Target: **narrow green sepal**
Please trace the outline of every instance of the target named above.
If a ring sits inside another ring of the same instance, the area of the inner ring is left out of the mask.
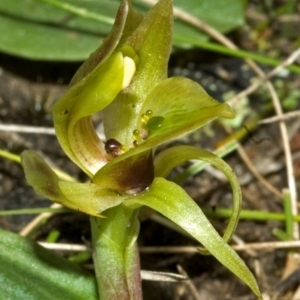
[[[158,177],[154,179],[154,182],[148,190],[136,196],[126,200],[123,204],[130,206],[137,207],[137,205],[149,207],[160,213],[172,221],[192,236],[204,246],[217,259],[226,267],[249,286],[258,297],[261,297],[259,288],[254,277],[243,261],[237,254],[220,236],[213,227],[199,207],[197,205],[183,189],[174,183]]]
[[[32,186],[37,194],[41,195],[55,202],[74,210],[83,212],[90,215],[101,217],[101,212],[107,209],[118,205],[124,201],[123,197],[119,194],[109,189],[104,189],[92,183],[86,183],[66,182],[60,181],[54,172],[44,161],[40,156],[33,152],[29,151],[24,151],[21,156],[21,162],[23,166],[28,184]]]
[[[70,88],[56,103],[53,109],[53,119],[57,137],[65,153],[82,169],[91,177],[95,172],[107,162],[106,153],[103,146],[96,133],[91,123],[90,116],[101,110],[111,102],[112,102],[122,88],[124,70],[123,55],[119,52],[112,56],[78,83]]]
[[[232,236],[235,230],[238,223],[242,202],[242,195],[239,183],[237,178],[230,166],[226,164],[223,160],[214,154],[206,150],[190,146],[180,146],[172,148],[163,151],[157,156],[154,162],[155,168],[155,177],[162,177],[166,178],[172,169],[181,164],[189,160],[201,160],[206,162],[214,166],[220,170],[228,179],[232,189],[233,197],[233,203],[232,212],[226,229],[223,236],[224,241],[228,242]],[[199,252],[202,254],[209,254],[204,250],[199,248]]]

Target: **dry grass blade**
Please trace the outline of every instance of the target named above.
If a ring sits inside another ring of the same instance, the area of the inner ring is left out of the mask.
[[[0,131],[12,132],[27,133],[42,134],[55,135],[55,131],[54,128],[48,127],[41,127],[29,126],[13,124],[0,124]]]
[[[141,276],[143,280],[155,281],[172,282],[181,282],[185,281],[189,279],[185,274],[176,274],[172,273],[160,272],[148,271],[142,270],[141,272]]]
[[[187,285],[191,293],[192,296],[193,294],[194,299],[199,300],[201,300],[201,298],[197,290],[197,289],[191,280],[189,280],[188,282],[187,280]],[[184,276],[187,276],[185,277],[189,278],[187,273],[183,268],[182,266],[178,265],[177,266],[178,272]]]
[[[289,119],[299,117],[300,115],[300,111],[298,110],[299,111],[294,111],[287,113],[284,114],[280,116],[275,116],[261,120],[257,123],[260,125],[264,124],[268,124],[276,122],[284,121]]]
[[[278,66],[266,75],[260,79],[261,80],[255,82],[247,88],[241,92],[229,101],[227,103],[231,105],[233,105],[238,101],[254,92],[260,87],[267,81],[278,74],[284,69],[293,63],[300,55],[300,46],[298,49],[294,51],[291,55]]]
[[[253,243],[244,244],[238,245],[231,245],[232,248],[237,251],[259,250],[264,251],[272,251],[275,249],[283,249],[300,248],[300,241],[298,240],[296,241],[287,241],[281,242],[281,241]],[[139,247],[140,254],[141,253],[170,253],[174,254],[181,253],[198,253],[197,247],[195,246],[177,246],[179,247],[173,246],[175,247]]]
[[[65,251],[76,252],[87,251],[88,249],[85,245],[73,244],[54,243],[53,243],[39,242],[38,243],[45,248],[53,250]]]
[[[261,182],[269,191],[281,199],[282,199],[282,193],[265,179],[257,170],[251,161],[243,147],[239,145],[237,149],[238,152],[241,158],[242,159],[249,170],[254,176],[257,180]]]
[[[31,232],[38,226],[40,225],[42,221],[49,218],[54,214],[52,213],[42,213],[35,218],[20,231],[19,234],[22,236],[26,236]],[[59,204],[55,204],[57,203],[54,204],[49,207],[52,208],[58,208],[63,207]]]
[[[298,240],[296,241],[274,241],[268,242],[252,243],[236,245],[230,245],[234,250],[239,251],[259,250],[264,251],[271,251],[275,249],[283,249],[300,248],[300,241]],[[139,248],[140,253],[170,253],[174,254],[181,253],[198,253],[197,246],[165,246],[161,247],[143,246]],[[52,243],[39,242],[40,245],[48,249],[54,250],[76,252],[89,250],[85,245],[74,244]]]

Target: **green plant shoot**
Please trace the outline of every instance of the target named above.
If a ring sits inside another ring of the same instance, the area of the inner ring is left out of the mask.
[[[100,299],[142,299],[139,259],[137,248],[137,240],[139,229],[138,213],[141,206],[147,206],[159,212],[178,225],[202,244],[206,249],[198,250],[203,253],[210,253],[250,287],[257,296],[261,297],[259,289],[253,276],[244,263],[227,243],[231,237],[237,225],[241,203],[241,191],[234,173],[224,161],[208,151],[189,146],[181,146],[168,149],[155,156],[156,147],[193,131],[217,118],[234,118],[234,113],[230,107],[213,99],[196,83],[188,79],[179,77],[167,78],[167,67],[172,44],[173,17],[171,0],[161,0],[144,16],[134,10],[129,0],[124,0],[119,8],[112,31],[99,48],[91,55],[74,76],[66,93],[58,100],[53,109],[53,119],[57,137],[65,153],[76,164],[91,178],[89,183],[62,182],[49,166],[35,152],[27,151],[22,154],[22,162],[28,183],[40,194],[58,203],[91,216],[93,254]],[[223,238],[219,235],[193,200],[181,187],[166,179],[171,170],[178,165],[192,158],[208,162],[221,170],[227,177],[232,187],[234,204],[231,217]],[[99,139],[92,125],[91,116],[102,110],[106,139],[105,143]]]

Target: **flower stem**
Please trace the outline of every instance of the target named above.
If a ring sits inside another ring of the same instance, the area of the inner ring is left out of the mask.
[[[96,275],[98,286],[99,296],[101,300],[112,300],[116,299],[129,300],[138,300],[142,299],[140,271],[139,257],[138,253],[136,240],[139,232],[138,210],[119,205],[119,206],[107,210],[105,214],[106,218],[91,217],[92,238],[93,246],[93,255]]]

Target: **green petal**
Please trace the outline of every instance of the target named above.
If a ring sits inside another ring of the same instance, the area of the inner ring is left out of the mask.
[[[200,242],[215,257],[226,267],[247,284],[258,297],[261,297],[255,278],[241,259],[237,254],[219,235],[198,206],[182,188],[175,184],[162,178],[155,178],[154,181],[149,190],[142,193],[125,201],[124,204],[131,206],[145,205],[157,211],[168,218]]]
[[[34,188],[35,192],[53,201],[72,209],[96,216],[101,217],[100,213],[107,209],[118,205],[123,202],[122,196],[111,190],[102,188],[92,183],[86,183],[65,182],[59,181],[58,177],[39,155],[30,151],[24,151],[21,156],[21,162],[23,166],[28,184]]]
[[[219,117],[230,118],[234,118],[234,113],[230,106],[226,104],[222,104],[210,97],[203,89],[200,85],[193,81],[185,78],[168,78],[152,90],[143,104],[142,112],[144,113],[148,110],[152,110],[154,116],[160,116],[164,118],[162,125],[157,130],[150,130],[148,138],[137,147],[130,150],[114,160],[118,161],[156,147],[162,144],[177,138],[183,135],[191,132],[201,127],[211,121]],[[140,114],[139,123],[135,125],[137,129],[146,128],[142,121],[142,114]],[[133,143],[134,138],[131,132],[131,138]]]
[[[138,121],[135,128],[140,129],[148,129],[142,120],[142,113],[146,113],[147,110],[151,110],[154,117],[162,117],[163,122],[156,120],[150,129],[148,138],[140,143],[137,147],[131,149],[122,155],[113,159],[105,167],[107,171],[100,170],[93,178],[93,182],[98,183],[105,181],[105,176],[107,176],[109,168],[118,169],[122,172],[125,177],[129,174],[123,166],[129,166],[129,162],[134,155],[142,156],[148,151],[164,143],[177,138],[199,128],[205,124],[219,117],[233,118],[234,114],[231,108],[226,104],[222,104],[211,98],[202,88],[199,84],[188,79],[182,78],[170,78],[165,80],[158,85],[150,92],[142,106]],[[131,136],[132,145],[135,138],[132,132],[127,133]],[[152,129],[156,124],[161,125],[156,129]],[[129,131],[130,127],[125,129]]]
[[[232,189],[233,195],[233,206],[231,216],[223,237],[224,241],[227,242],[229,241],[236,228],[239,218],[241,208],[242,200],[242,196],[240,186],[236,176],[230,166],[226,164],[223,160],[214,154],[206,150],[193,147],[189,146],[177,146],[179,147],[174,147],[161,152],[156,158],[154,162],[155,168],[155,177],[167,177],[171,170],[175,167],[189,160],[195,159],[204,161],[214,166],[224,173],[224,174],[228,179]],[[202,252],[203,255],[206,252]]]
[[[141,114],[143,114],[150,109],[153,114],[147,124],[144,123],[140,114],[140,116],[137,128],[145,128],[149,131],[147,140],[140,146],[143,147],[149,143],[154,146],[156,146],[191,132],[201,127],[207,123],[219,117],[228,118],[234,118],[234,113],[230,107],[226,104],[222,104],[210,97],[199,84],[187,78],[173,77],[162,82],[151,91],[144,102],[141,109]],[[162,118],[161,126],[153,129],[148,124],[154,118],[158,119]]]

